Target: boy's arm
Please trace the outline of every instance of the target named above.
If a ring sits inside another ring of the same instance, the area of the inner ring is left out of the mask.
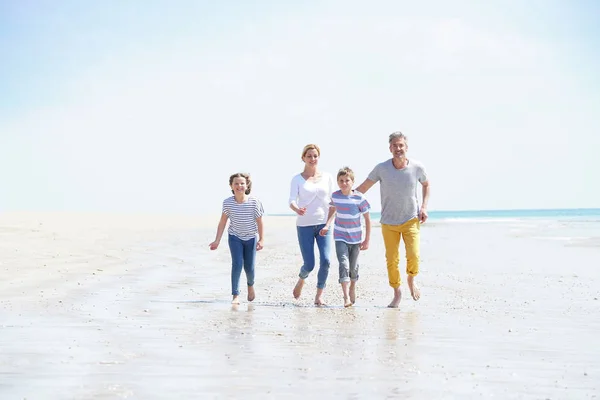
[[[361,250],[367,250],[369,246],[371,230],[371,223],[370,216],[369,212],[367,212],[363,214],[365,221],[365,238],[363,242],[361,244]]]
[[[320,234],[321,236],[325,236],[327,233],[331,224],[333,221],[336,213],[336,209],[335,206],[330,205],[328,215],[328,217],[324,228],[321,229]]]
[[[211,250],[214,250],[218,248],[221,239],[224,232],[228,217],[225,213],[223,213],[219,222],[215,239],[209,246]]]
[[[258,234],[259,238],[257,243],[256,250],[261,250],[263,247],[263,221],[262,216],[256,219],[258,230]]]

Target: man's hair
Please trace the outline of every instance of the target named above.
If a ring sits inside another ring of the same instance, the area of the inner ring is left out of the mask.
[[[398,131],[391,133],[389,136],[389,144],[393,143],[391,142],[397,139],[402,139],[406,142],[404,143],[408,143],[408,139],[406,135],[399,131]]]
[[[236,174],[232,174],[229,178],[229,183],[230,187],[232,185],[235,178],[243,178],[246,180],[247,188],[245,192],[246,195],[249,195],[251,193],[252,183],[250,176],[248,173],[234,173]],[[235,194],[234,190],[232,188],[232,193]]]
[[[353,182],[355,179],[354,171],[350,168],[346,166],[344,167],[339,169],[338,173],[337,174],[337,179],[338,179],[342,176],[348,176]]]

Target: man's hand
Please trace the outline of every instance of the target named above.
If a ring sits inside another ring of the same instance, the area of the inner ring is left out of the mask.
[[[428,218],[428,214],[426,209],[425,208],[421,208],[418,215],[418,220],[419,218],[420,223],[425,223]]]

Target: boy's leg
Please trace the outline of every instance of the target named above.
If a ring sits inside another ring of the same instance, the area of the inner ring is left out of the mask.
[[[300,270],[299,279],[293,290],[294,298],[298,299],[300,297],[305,280],[313,270],[315,265],[314,243],[313,226],[307,226],[305,227],[297,227],[297,231],[298,241],[303,260],[303,265]]]
[[[343,294],[344,304],[345,308],[353,304],[350,300],[349,295],[350,272],[349,269],[350,262],[349,259],[349,246],[347,243],[340,241],[335,241],[336,254],[338,259],[339,265],[339,282],[341,285]]]
[[[360,251],[360,244],[354,244],[348,246],[349,254],[349,274],[351,283],[350,284],[349,295],[351,303],[354,304],[356,299],[356,283],[359,277],[359,268],[358,259]]]
[[[399,266],[399,246],[401,237],[401,233],[398,226],[394,225],[381,224],[382,234],[385,247],[385,253],[388,275],[389,283],[394,291],[394,296],[392,302],[387,306],[393,308],[398,308],[401,298],[400,283],[401,285]]]
[[[317,278],[317,291],[315,299],[315,305],[324,305],[321,297],[327,281],[330,265],[330,257],[333,244],[333,238],[332,231],[328,232],[326,236],[321,236],[319,233],[321,229],[326,225],[322,224],[314,227],[314,232],[313,234],[317,244],[319,251],[320,263]]]
[[[228,242],[230,250],[232,262],[231,278],[232,294],[233,298],[232,303],[239,303],[239,283],[241,275],[243,264],[243,245],[240,239],[233,235],[228,235]]]
[[[248,290],[248,301],[253,301],[255,298],[254,284],[255,276],[255,269],[256,247],[256,238],[254,238],[243,242],[244,260],[244,270],[246,274]]]
[[[420,223],[416,217],[402,225],[402,233],[405,246],[406,256],[406,261],[407,282],[412,296],[414,300],[418,300],[420,297],[420,290],[415,281],[415,277],[419,274],[420,252]]]

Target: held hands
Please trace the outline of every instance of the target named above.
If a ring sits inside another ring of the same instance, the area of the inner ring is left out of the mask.
[[[425,208],[421,208],[419,212],[418,217],[420,223],[425,223],[428,218],[428,214],[426,209]]]
[[[329,230],[329,228],[326,224],[320,231],[320,233],[319,231],[320,236],[326,236]]]

